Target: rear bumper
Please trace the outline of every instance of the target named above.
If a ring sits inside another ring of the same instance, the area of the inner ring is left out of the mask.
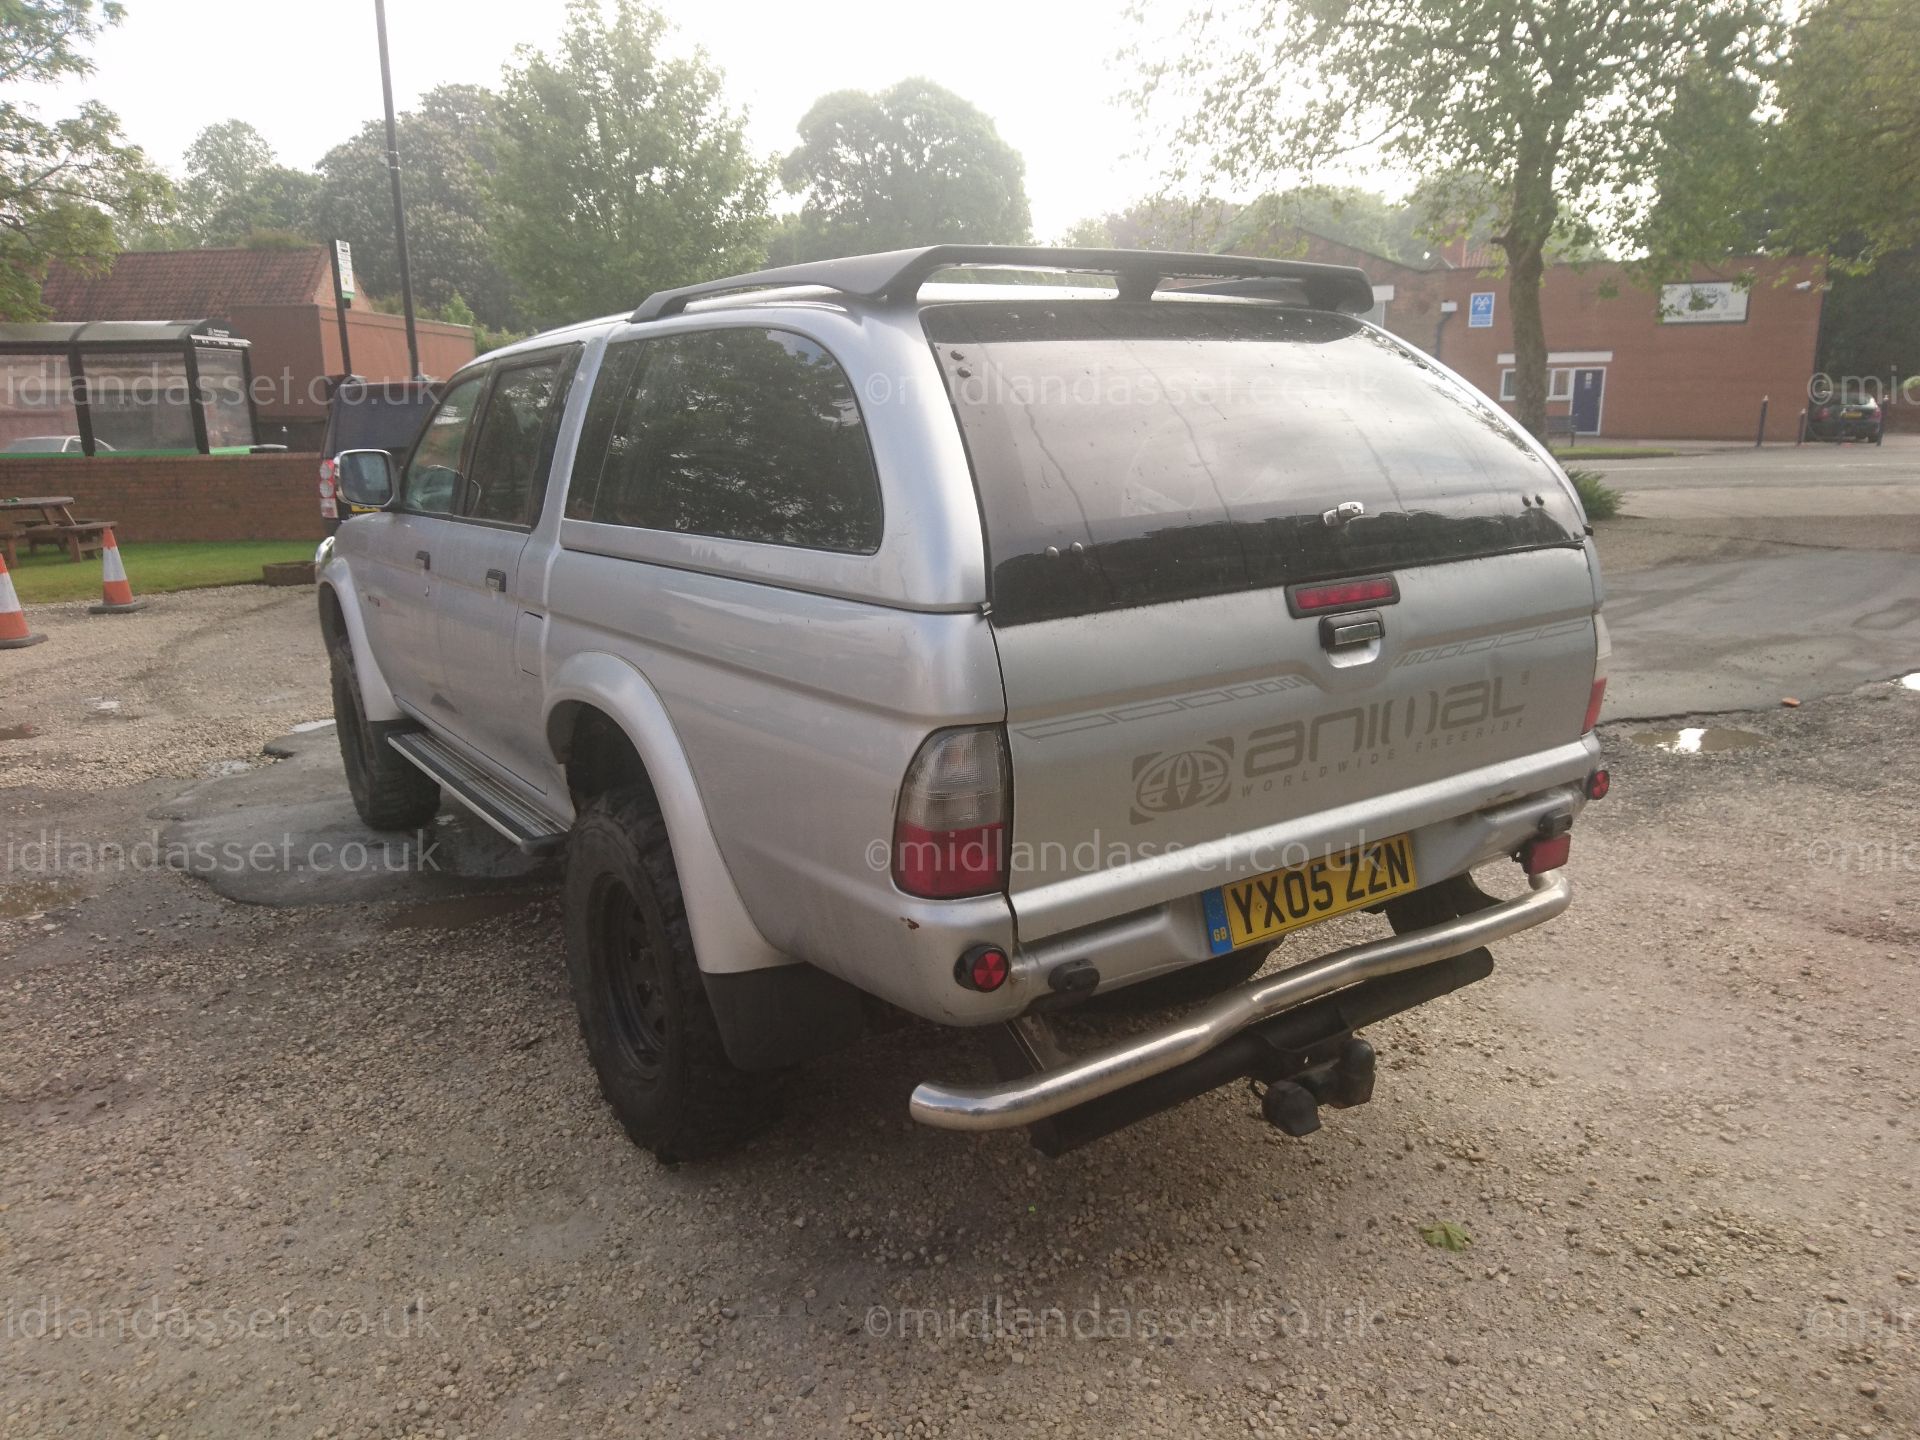
[[[914,1120],[939,1128],[967,1131],[1000,1130],[1034,1124],[1201,1058],[1250,1027],[1345,988],[1454,957],[1554,919],[1571,904],[1572,888],[1563,871],[1534,876],[1529,894],[1428,928],[1340,949],[1235,990],[1167,1025],[1035,1074],[986,1086],[947,1085],[929,1081],[917,1086],[909,1101]]]

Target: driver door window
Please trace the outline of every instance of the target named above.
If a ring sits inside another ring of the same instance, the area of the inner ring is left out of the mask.
[[[427,424],[407,464],[402,487],[402,507],[411,512],[434,515],[452,514],[459,508],[463,484],[460,466],[477,404],[485,386],[485,375],[464,379],[446,394]]]

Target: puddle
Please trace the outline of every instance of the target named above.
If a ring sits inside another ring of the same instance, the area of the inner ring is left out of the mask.
[[[0,742],[30,738],[38,735],[42,732],[35,725],[23,722],[18,724],[6,726],[0,726]]]
[[[61,907],[81,897],[84,888],[79,880],[34,880],[10,882],[0,888],[0,919],[30,916]]]
[[[1902,677],[1900,682],[1903,687],[1909,690],[1920,691],[1920,672],[1915,672]]]
[[[515,913],[537,902],[545,892],[535,890],[517,890],[487,895],[457,896],[411,904],[398,911],[385,925],[387,930],[433,929],[457,930]]]
[[[1676,730],[1635,732],[1630,735],[1632,742],[1676,754],[1718,753],[1762,746],[1767,743],[1764,737],[1756,733],[1737,729],[1713,727],[1689,727]]]
[[[293,725],[290,733],[308,733],[324,729],[332,729],[336,722],[332,719],[323,719],[304,722]]]

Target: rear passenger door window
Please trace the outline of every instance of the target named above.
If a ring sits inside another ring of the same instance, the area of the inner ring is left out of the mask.
[[[463,484],[461,465],[476,408],[485,384],[485,375],[465,379],[450,389],[429,420],[408,461],[402,484],[403,508],[421,514],[451,515],[460,507]]]
[[[532,523],[536,497],[542,492],[541,481],[550,458],[560,390],[568,356],[553,355],[497,371],[469,459],[462,513],[471,518],[524,527]]]
[[[853,388],[837,362],[819,345],[790,331],[729,328],[667,335],[610,350],[592,406],[568,515],[610,524],[844,553],[871,553],[880,547],[882,510],[877,473]]]

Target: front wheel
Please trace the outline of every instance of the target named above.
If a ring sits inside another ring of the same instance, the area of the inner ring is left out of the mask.
[[[632,1140],[668,1163],[714,1155],[731,1149],[772,1118],[768,1078],[740,1071],[729,1061],[699,973],[665,824],[646,792],[622,788],[587,802],[569,835],[564,902],[569,977],[583,1037],[604,1096]]]
[[[330,677],[337,738],[352,800],[363,822],[375,830],[412,831],[428,824],[441,808],[439,786],[385,743],[385,729],[368,721],[350,644],[344,635],[336,635],[329,643]]]

